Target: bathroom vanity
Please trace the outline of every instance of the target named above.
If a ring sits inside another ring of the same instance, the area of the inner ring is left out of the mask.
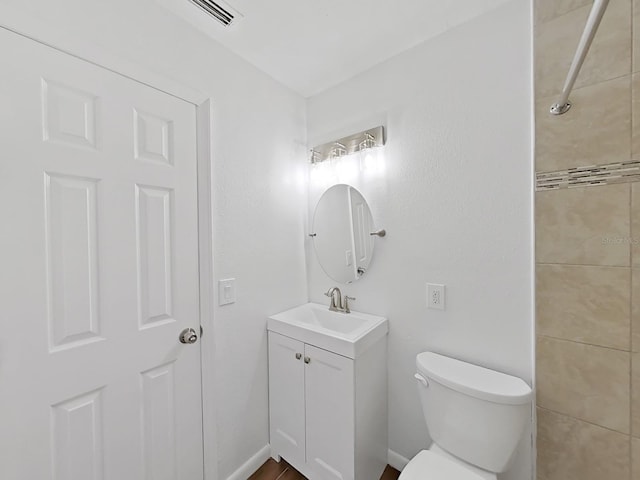
[[[270,317],[268,321],[269,367],[270,436],[272,457],[279,461],[281,456],[310,480],[370,480],[380,478],[387,462],[387,383],[386,338],[388,327],[386,318],[355,312],[348,314],[328,311],[326,306],[309,303]]]

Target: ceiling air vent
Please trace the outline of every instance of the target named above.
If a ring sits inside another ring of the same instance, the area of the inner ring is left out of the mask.
[[[199,7],[218,21],[225,26],[229,26],[241,19],[242,15],[227,4],[221,1],[203,0],[189,0],[194,4]]]

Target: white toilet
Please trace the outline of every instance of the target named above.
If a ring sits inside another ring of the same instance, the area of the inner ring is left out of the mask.
[[[496,480],[496,475],[508,469],[525,427],[531,417],[532,390],[522,379],[430,352],[423,352],[416,357],[418,388],[426,422],[433,443],[429,449],[421,451],[409,462],[400,475],[399,480]]]

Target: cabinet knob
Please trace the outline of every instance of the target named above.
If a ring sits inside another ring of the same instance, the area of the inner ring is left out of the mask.
[[[305,364],[309,364],[311,360],[310,357],[306,356],[305,355],[304,360]]]
[[[299,360],[301,359],[302,355],[301,353],[296,353],[295,356],[296,359]]]

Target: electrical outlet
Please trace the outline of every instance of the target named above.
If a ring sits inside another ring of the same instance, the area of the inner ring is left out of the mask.
[[[427,284],[427,307],[430,309],[434,309],[445,310],[445,285],[437,284]]]

